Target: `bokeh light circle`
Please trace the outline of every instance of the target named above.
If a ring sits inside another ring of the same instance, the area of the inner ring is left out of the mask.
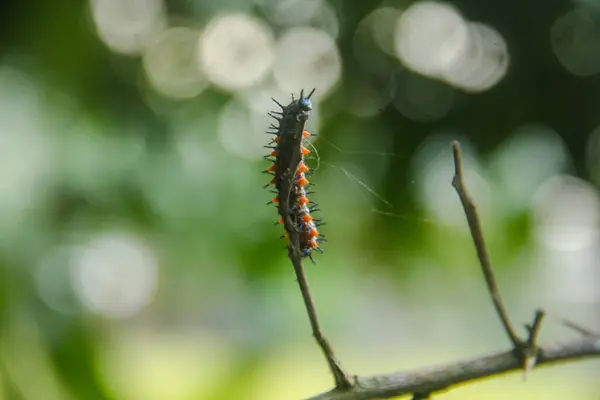
[[[309,89],[316,88],[321,97],[327,94],[341,78],[342,67],[340,54],[336,44],[332,37],[326,31],[308,27],[292,28],[283,34],[277,46],[276,57],[274,68],[274,77],[279,87],[286,91],[295,92],[303,88]]]
[[[112,51],[129,55],[138,55],[151,40],[166,27],[166,13],[162,0],[90,0],[91,17],[99,37]]]
[[[584,9],[575,9],[566,13],[557,19],[553,24],[550,30],[550,41],[553,51],[561,65],[572,74],[578,76],[585,77],[594,75],[600,72],[600,26],[595,17]]]
[[[420,73],[433,76],[441,74],[449,64],[455,63],[463,54],[465,46],[469,36],[466,22],[453,6],[445,3],[428,1],[423,1],[414,4],[402,13],[397,23],[395,35],[396,53],[406,66]]]
[[[213,19],[206,28],[198,45],[198,59],[209,80],[216,85],[227,90],[236,91],[256,84],[263,80],[270,71],[274,60],[274,38],[270,27],[260,20],[247,14],[224,14]]]
[[[143,65],[148,80],[154,89],[164,95],[175,98],[190,98],[199,94],[208,84],[196,61],[195,52],[200,35],[198,31],[183,26],[166,30],[155,39],[146,49],[143,56]]]
[[[132,235],[120,233],[108,233],[97,236],[73,254],[73,260],[71,266],[71,276],[73,288],[80,302],[91,312],[110,318],[125,318],[133,316],[151,301],[157,286],[157,276],[158,262],[155,254],[143,241]]]
[[[408,68],[426,76],[438,78],[454,86],[467,91],[478,92],[488,90],[499,82],[506,74],[509,64],[509,55],[504,38],[492,27],[479,23],[466,21],[454,6],[444,2],[423,1],[414,4],[401,14],[396,25],[395,38],[396,55]]]

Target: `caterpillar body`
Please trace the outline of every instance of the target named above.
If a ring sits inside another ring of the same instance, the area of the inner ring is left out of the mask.
[[[326,240],[316,228],[321,224],[321,220],[314,219],[311,213],[318,211],[316,203],[309,200],[307,196],[312,193],[306,190],[311,184],[306,178],[310,171],[305,162],[305,156],[311,153],[305,146],[307,138],[312,135],[304,129],[312,108],[311,97],[316,89],[313,89],[305,98],[303,90],[297,100],[292,94],[292,101],[285,106],[273,98],[273,100],[281,110],[268,113],[277,121],[269,127],[267,133],[274,136],[270,144],[266,147],[271,149],[271,153],[264,157],[272,163],[271,167],[263,172],[273,175],[272,180],[264,187],[275,186],[273,191],[277,196],[267,204],[276,204],[280,217],[278,223],[283,224],[285,231],[284,237],[291,238],[298,236],[299,248],[303,257],[308,257],[314,262],[312,255],[314,251],[324,252],[318,244]]]

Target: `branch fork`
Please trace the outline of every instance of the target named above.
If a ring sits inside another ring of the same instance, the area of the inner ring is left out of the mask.
[[[525,326],[528,332],[527,338],[523,339],[518,336],[510,320],[509,315],[503,303],[487,249],[481,225],[476,206],[465,185],[460,146],[459,142],[453,141],[452,146],[455,170],[452,185],[456,191],[462,204],[485,279],[492,302],[508,337],[513,346],[515,354],[522,362],[525,377],[535,365],[538,354],[537,341],[545,313],[541,310],[537,310],[533,323]]]
[[[289,257],[292,262],[308,314],[313,334],[327,361],[335,381],[335,388],[307,400],[352,400],[389,398],[412,393],[412,400],[429,400],[434,392],[445,390],[454,385],[488,377],[509,371],[522,369],[525,377],[537,365],[580,359],[586,357],[600,357],[600,335],[572,323],[563,322],[584,335],[579,340],[563,343],[554,343],[538,346],[538,340],[545,311],[537,310],[532,323],[526,325],[527,335],[523,338],[516,333],[501,297],[485,242],[477,209],[474,202],[468,193],[464,180],[460,144],[455,140],[452,144],[454,163],[454,176],[452,182],[462,204],[489,293],[496,312],[512,346],[512,350],[507,352],[454,363],[447,365],[430,367],[420,370],[379,375],[371,377],[350,376],[342,367],[321,330],[304,271],[297,233],[290,236]],[[291,224],[291,219],[285,218],[285,224]]]

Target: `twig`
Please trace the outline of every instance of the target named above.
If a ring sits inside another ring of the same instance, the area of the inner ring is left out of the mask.
[[[410,371],[393,373],[361,378],[357,378],[357,384],[351,388],[343,391],[334,390],[312,397],[306,400],[359,400],[392,398],[398,396],[416,393],[431,393],[448,390],[452,386],[512,371],[520,370],[522,366],[512,350],[506,352],[482,357],[475,359]],[[561,362],[573,361],[591,357],[600,357],[600,337],[584,337],[569,342],[557,343],[548,343],[540,347],[537,365],[545,365]]]
[[[452,142],[455,172],[452,183],[459,197],[463,207],[483,272],[495,309],[500,318],[505,331],[514,347],[515,350],[521,350],[525,344],[524,341],[519,338],[515,332],[501,298],[499,290],[491,264],[490,258],[487,251],[483,234],[477,210],[473,200],[469,195],[465,186],[464,182],[460,144],[456,141]]]
[[[529,332],[525,347],[522,350],[524,377],[526,380],[527,375],[533,368],[536,365],[539,351],[537,343],[541,327],[542,321],[545,315],[545,312],[537,309],[533,324],[525,326]]]
[[[319,345],[327,361],[335,380],[336,388],[341,389],[346,389],[351,387],[352,383],[348,375],[342,367],[340,363],[337,359],[329,343],[321,331],[316,310],[310,292],[309,286],[304,272],[303,263],[298,253],[290,245],[289,255],[292,262],[297,279],[309,318],[313,336]]]
[[[600,334],[599,334],[572,321],[566,319],[560,318],[560,320],[562,324],[569,328],[574,330],[584,336],[592,337],[595,336],[600,336]]]
[[[528,346],[534,346],[538,339],[542,321],[545,316],[545,312],[542,310],[537,310],[535,315],[533,324],[530,327],[528,324],[527,329],[529,333],[527,342]]]

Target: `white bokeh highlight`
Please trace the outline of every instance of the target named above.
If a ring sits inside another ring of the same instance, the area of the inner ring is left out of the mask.
[[[424,74],[433,76],[442,74],[446,68],[457,62],[463,55],[465,46],[468,41],[468,30],[466,22],[455,7],[445,3],[425,1],[415,3],[400,16],[396,28],[396,48],[397,54],[408,67]]]
[[[278,85],[283,91],[296,92],[301,88],[308,90],[316,88],[320,96],[324,97],[337,83],[341,77],[342,67],[339,50],[332,36],[326,31],[309,27],[299,27],[290,29],[284,33],[277,44],[276,57],[274,68],[274,77]]]
[[[214,18],[205,29],[198,46],[197,53],[198,61],[204,70],[209,80],[214,84],[224,89],[232,91],[241,90],[261,82],[271,70],[274,59],[274,38],[271,28],[261,20],[246,14],[227,14]]]
[[[565,143],[556,131],[549,126],[542,124],[527,124],[520,127],[495,150],[491,160],[491,168],[498,181],[499,188],[495,190],[497,199],[503,199],[503,205],[511,211],[516,212],[522,212],[529,209],[534,194],[540,185],[552,176],[564,172],[570,164],[570,157]]]
[[[588,247],[595,245],[598,241],[598,225],[600,221],[600,198],[596,189],[583,180],[571,176],[561,175],[555,175],[540,186],[534,195],[532,205],[535,224],[535,235],[541,244],[550,249],[565,252],[581,251]]]
[[[97,236],[73,253],[73,259],[71,263],[71,279],[74,291],[82,305],[91,312],[109,318],[126,318],[131,317],[138,313],[152,300],[157,287],[158,260],[151,248],[139,238],[128,234],[120,233],[108,233]]]
[[[507,74],[510,63],[509,55],[506,43],[498,31],[491,27],[480,23],[470,22],[468,25],[469,39],[462,51],[463,55],[452,64],[448,64],[440,75],[444,80],[453,85],[471,92],[481,92],[489,89],[496,85]]]
[[[208,86],[208,82],[200,68],[197,62],[195,52],[200,36],[200,32],[194,29],[183,27],[167,29],[148,45],[143,56],[143,67],[149,82],[156,91],[166,96],[181,99],[191,98],[196,96]]]
[[[597,305],[600,300],[600,293],[598,289],[600,249],[599,225],[600,221],[600,198],[597,188],[581,179],[567,175],[555,175],[542,184],[536,192],[531,205],[533,216],[533,235],[540,247],[539,252],[540,259],[538,273],[539,290],[535,290],[536,298],[543,299],[553,309],[557,309],[576,306],[589,319],[597,319]]]
[[[114,52],[130,55],[138,55],[150,41],[166,27],[166,11],[162,0],[90,0],[90,7],[91,17],[95,26],[97,34],[102,41]]]
[[[502,36],[494,29],[486,25],[465,20],[456,8],[448,3],[429,1],[420,1],[412,5],[402,13],[398,19],[394,35],[396,56],[409,68],[423,75],[438,78],[452,85],[467,91],[477,92],[488,90],[499,82],[506,75],[509,65],[509,56],[506,44]]]
[[[389,55],[396,56],[395,41],[396,37],[392,34],[396,28],[397,23],[402,14],[402,10],[392,7],[380,7],[374,11],[360,23],[367,23],[371,30],[372,37],[380,50]]]

